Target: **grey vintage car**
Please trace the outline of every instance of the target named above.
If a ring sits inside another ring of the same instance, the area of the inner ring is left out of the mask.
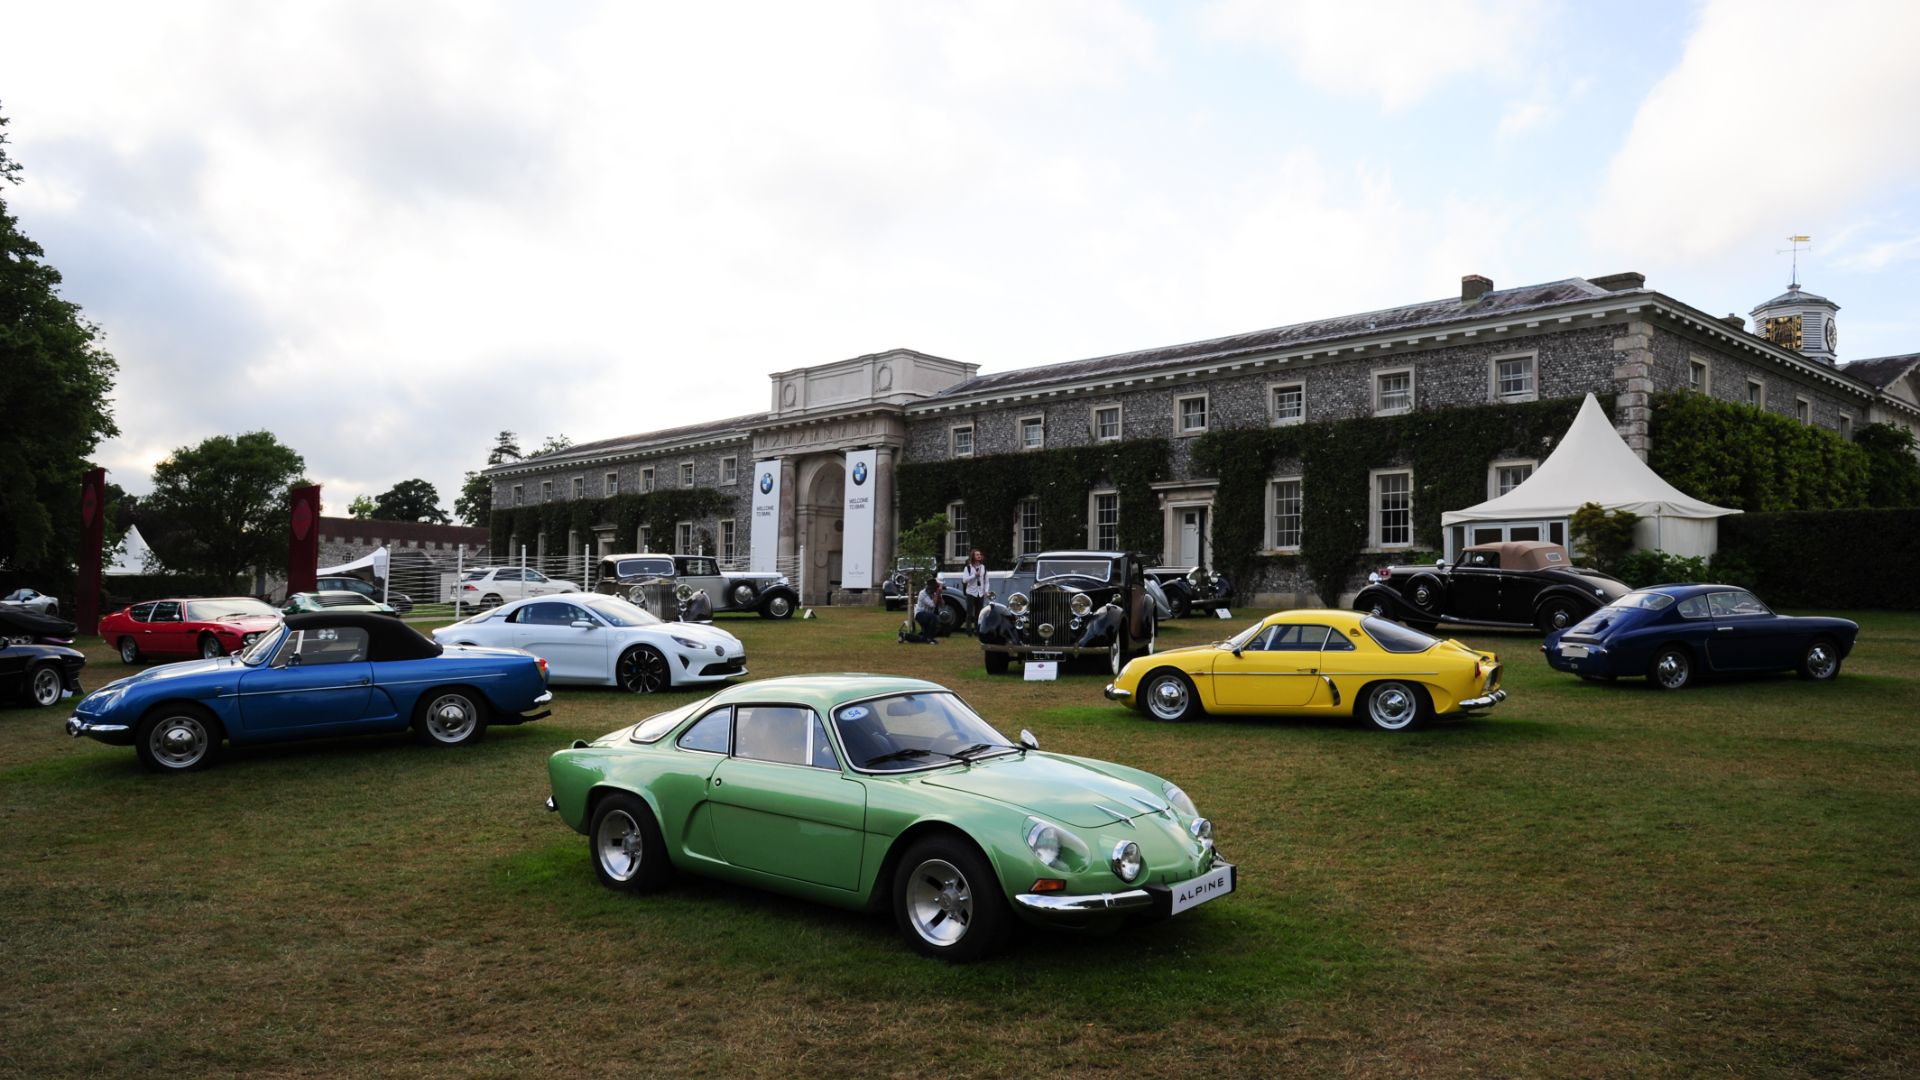
[[[697,604],[695,594],[704,593],[712,613],[753,612],[765,618],[784,619],[791,617],[799,605],[798,594],[784,575],[766,572],[722,571],[713,556],[632,553],[603,556],[595,576],[594,591],[618,596],[645,607],[664,618],[677,617],[679,610],[666,608],[666,596],[681,605]]]
[[[929,574],[938,574],[939,564],[938,559],[901,557],[896,559],[893,571],[882,584],[883,605],[886,610],[902,610],[910,605],[917,582],[922,583]]]

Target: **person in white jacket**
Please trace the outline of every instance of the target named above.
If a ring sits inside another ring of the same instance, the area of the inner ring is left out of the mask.
[[[987,598],[988,592],[988,575],[982,550],[974,547],[962,572],[962,586],[967,609],[966,626],[971,628],[977,625],[979,613]]]

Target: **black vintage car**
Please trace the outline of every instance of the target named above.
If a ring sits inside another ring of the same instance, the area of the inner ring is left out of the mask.
[[[41,644],[68,647],[72,645],[77,631],[76,623],[58,616],[20,608],[0,608],[0,645],[13,644]]]
[[[64,692],[82,693],[79,674],[86,661],[85,655],[74,649],[55,645],[0,643],[0,700],[18,700],[35,707],[48,707],[60,701]]]
[[[1205,567],[1196,565],[1191,567],[1152,567],[1145,570],[1146,576],[1159,584],[1165,595],[1173,618],[1180,618],[1194,612],[1210,613],[1232,607],[1233,591],[1231,583],[1222,573],[1208,571]]]
[[[1443,623],[1468,623],[1493,626],[1532,627],[1547,633],[1568,627],[1631,591],[1623,582],[1601,572],[1572,565],[1569,554],[1562,545],[1533,541],[1511,541],[1470,546],[1461,552],[1459,563],[1384,567],[1369,576],[1370,584],[1357,594],[1353,608],[1404,622],[1425,631]]]
[[[980,612],[979,631],[987,673],[1004,673],[1012,660],[1061,660],[1102,656],[1115,675],[1132,658],[1152,652],[1157,632],[1156,608],[1146,589],[1144,572],[1138,559],[1126,553],[1099,551],[1062,551],[1038,554],[1031,594],[1019,591],[990,603]]]
[[[938,559],[902,557],[896,560],[893,571],[881,585],[884,610],[900,610],[908,607],[912,600],[914,591],[928,577],[938,574],[939,564]]]

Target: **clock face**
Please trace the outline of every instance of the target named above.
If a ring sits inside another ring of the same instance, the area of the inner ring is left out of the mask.
[[[1835,321],[1830,316],[1825,323],[1825,343],[1827,351],[1836,353],[1837,334]]]

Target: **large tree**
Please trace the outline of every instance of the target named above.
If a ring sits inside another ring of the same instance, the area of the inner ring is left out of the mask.
[[[484,527],[489,521],[492,507],[492,483],[481,471],[468,471],[464,476],[461,491],[455,501],[454,512],[465,524]],[[513,431],[500,431],[497,436],[495,445],[488,455],[487,463],[489,467],[524,458]]]
[[[61,274],[42,260],[44,250],[21,232],[0,197],[0,566],[48,571],[70,565],[79,531],[79,481],[99,441],[118,434],[108,399],[117,366],[114,358],[98,345],[99,329],[81,317],[79,307],[58,297]],[[6,153],[5,117],[0,115],[0,193],[7,183],[19,183],[20,166]]]
[[[234,436],[216,435],[193,447],[180,447],[154,469],[153,492],[143,505],[168,517],[175,527],[163,537],[148,538],[167,567],[230,578],[260,567],[276,566],[287,557],[290,488],[303,482],[304,461],[300,454],[278,442],[271,433],[260,431]]]
[[[451,519],[439,505],[437,489],[425,479],[415,478],[401,481],[377,497],[371,516],[377,520],[424,522],[438,524],[449,524]]]

